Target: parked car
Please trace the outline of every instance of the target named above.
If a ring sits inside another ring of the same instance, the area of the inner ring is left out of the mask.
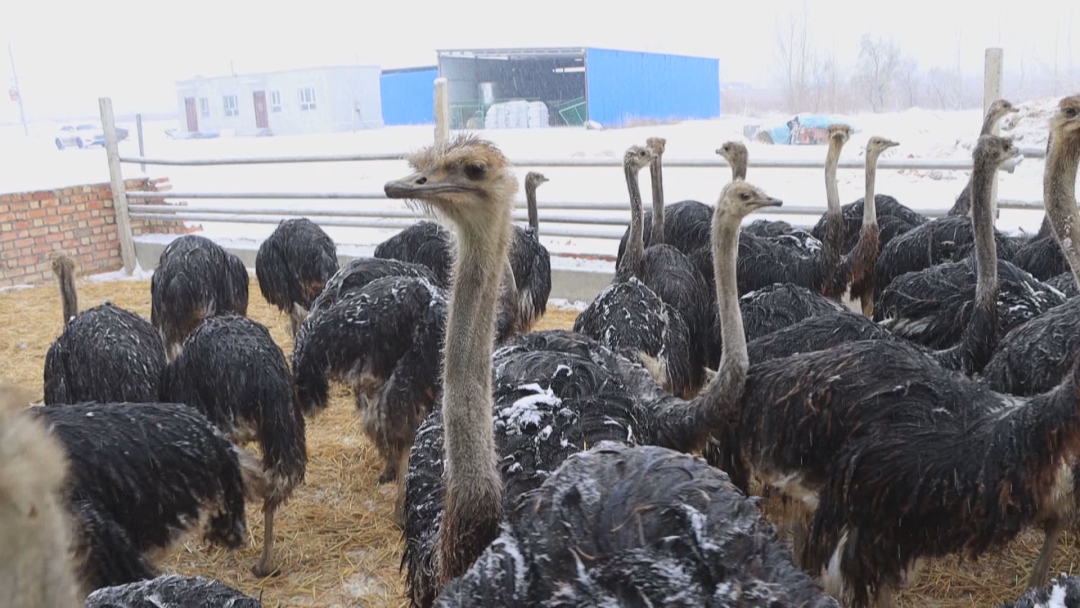
[[[748,125],[743,128],[744,136],[763,143],[785,145],[819,145],[827,143],[827,126],[834,123],[849,124],[844,121],[821,115],[805,115],[797,116],[783,124],[767,125]],[[855,133],[860,130],[852,128]]]
[[[81,148],[96,145],[104,145],[104,133],[101,126],[93,124],[80,124],[76,125],[64,125],[57,133],[54,143],[59,150],[63,150],[68,146],[74,146]],[[116,129],[118,141],[127,140],[129,130],[118,127]]]

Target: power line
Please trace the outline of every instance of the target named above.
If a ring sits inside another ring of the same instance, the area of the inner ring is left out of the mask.
[[[14,58],[11,44],[9,44],[8,48],[14,84],[12,91],[18,103],[22,125],[24,129],[24,136],[28,136],[28,129],[26,121],[23,103],[23,97],[19,87]]]

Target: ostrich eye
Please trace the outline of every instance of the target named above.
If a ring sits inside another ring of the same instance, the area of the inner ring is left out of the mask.
[[[471,163],[465,166],[464,172],[467,178],[474,181],[483,179],[486,173],[486,167],[480,163]]]
[[[1069,118],[1075,118],[1078,113],[1078,109],[1071,107],[1064,109],[1065,116]]]
[[[740,196],[743,201],[749,201],[751,197],[751,195],[746,192],[742,192]]]

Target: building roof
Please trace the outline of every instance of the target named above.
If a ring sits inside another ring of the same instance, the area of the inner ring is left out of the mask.
[[[435,70],[439,69],[437,65],[432,65],[428,66],[422,66],[401,68],[383,69],[381,73],[384,74],[392,74],[416,72],[422,72]]]
[[[585,53],[586,47],[537,47],[533,48],[499,48],[477,49],[441,49],[436,51],[438,56],[445,56],[467,58],[510,59],[521,59],[541,57],[582,57]]]
[[[266,71],[260,72],[249,72],[230,74],[222,74],[205,76],[199,75],[189,78],[176,80],[176,86],[182,86],[201,81],[235,79],[257,79],[271,75],[300,72],[312,72],[330,70],[370,69],[381,70],[380,66],[375,64],[362,64],[358,65],[329,65]]]

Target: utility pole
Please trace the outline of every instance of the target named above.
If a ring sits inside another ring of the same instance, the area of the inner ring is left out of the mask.
[[[24,136],[28,136],[28,130],[24,111],[23,98],[18,82],[11,43],[8,46],[9,55],[14,83],[14,93],[18,102],[21,120],[24,131]]]

